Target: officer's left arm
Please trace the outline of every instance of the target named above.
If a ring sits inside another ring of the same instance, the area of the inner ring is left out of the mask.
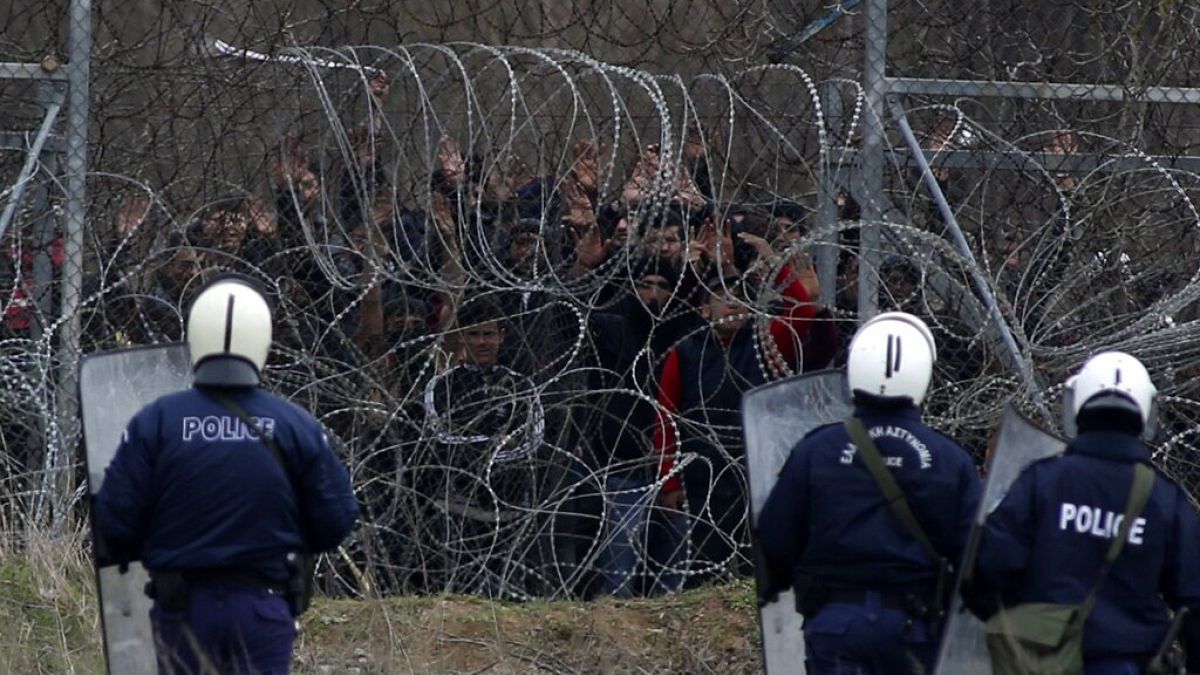
[[[325,433],[318,430],[316,439],[317,451],[310,457],[301,479],[301,503],[308,526],[308,545],[312,551],[321,552],[333,550],[352,530],[358,515],[358,504],[353,492],[348,471],[332,448]]]
[[[1180,635],[1186,654],[1188,672],[1200,672],[1200,571],[1200,523],[1188,499],[1179,491],[1177,497],[1174,517],[1166,534],[1167,547],[1165,568],[1161,578],[1161,590],[1166,601],[1176,611],[1186,607],[1189,611]]]
[[[808,481],[809,475],[807,459],[798,447],[789,456],[757,519],[755,531],[766,569],[767,593],[776,592],[791,586],[793,569],[805,549],[807,527]]]
[[[1035,484],[1035,466],[1028,469],[1019,476],[1001,502],[988,516],[983,529],[974,569],[973,590],[977,596],[992,599],[1014,589],[1019,583],[1028,564],[1035,533],[1034,511],[1036,495]]]
[[[101,565],[116,562],[126,562],[138,559],[153,499],[152,490],[154,464],[147,437],[146,422],[139,413],[127,426],[115,455],[105,472],[103,482],[91,505],[93,521],[98,534],[97,553],[109,559],[100,561]]]
[[[962,560],[978,511],[982,495],[982,480],[973,462],[968,459],[961,464],[959,471],[959,505],[958,519],[952,551],[952,560],[956,563]]]

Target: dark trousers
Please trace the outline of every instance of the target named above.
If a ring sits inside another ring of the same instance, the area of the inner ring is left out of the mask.
[[[1085,660],[1084,675],[1144,675],[1149,658],[1141,660],[1116,658]]]
[[[251,589],[220,586],[201,586],[190,589],[188,607],[180,611],[164,610],[156,602],[150,614],[155,637],[160,675],[190,675],[198,673],[252,673],[264,675],[286,674],[289,670],[297,624],[284,597],[265,589]]]
[[[931,673],[937,656],[938,641],[924,620],[914,619],[902,610],[884,607],[879,593],[867,593],[864,602],[857,604],[831,602],[820,608],[813,617],[805,619],[804,631],[807,671],[808,675],[895,675]]]
[[[748,574],[748,516],[744,482],[736,467],[730,465],[718,466],[715,471],[703,462],[695,461],[684,470],[684,482],[688,503],[689,518],[688,525],[692,559],[686,586],[694,587],[713,580],[723,580]]]

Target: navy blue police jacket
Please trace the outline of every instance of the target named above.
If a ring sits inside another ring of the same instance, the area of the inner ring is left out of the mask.
[[[933,592],[939,565],[909,532],[888,505],[842,423],[821,426],[802,439],[788,457],[757,521],[757,535],[766,564],[772,591],[788,588],[797,577],[812,577],[826,589],[835,591],[872,590],[897,594]],[[941,554],[956,564],[964,548],[981,495],[981,481],[973,460],[957,443],[922,423],[918,408],[857,405],[855,415],[863,421],[923,530]]]
[[[149,571],[226,570],[260,576],[268,581],[286,581],[289,575],[285,556],[301,549],[301,519],[307,526],[309,551],[331,551],[351,532],[359,511],[346,470],[331,447],[321,424],[300,407],[257,387],[227,388],[220,390],[240,405],[264,432],[272,435],[295,476],[296,490],[266,444],[207,390],[198,387],[161,397],[132,417],[92,505],[94,524],[115,559],[140,560]]]
[[[987,518],[976,562],[973,595],[1000,599],[1005,606],[1028,602],[1080,604],[1098,581],[1099,571],[1129,498],[1135,463],[1151,463],[1147,446],[1131,434],[1114,431],[1089,431],[1078,434],[1062,456],[1035,462],[1022,473]],[[1200,610],[1200,528],[1193,508],[1182,488],[1160,473],[1142,514],[1135,520],[1122,551],[1099,589],[1096,603],[1084,627],[1084,658],[1147,657],[1157,651],[1169,627],[1167,608],[1192,607]],[[1183,632],[1190,673],[1200,669],[1200,623],[1189,620]]]

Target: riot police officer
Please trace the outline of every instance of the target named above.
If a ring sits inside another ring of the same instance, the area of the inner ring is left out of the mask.
[[[1068,384],[1077,433],[1062,455],[1036,462],[1024,470],[988,517],[981,538],[970,595],[977,612],[986,617],[998,609],[1024,603],[1080,604],[1095,590],[1095,602],[1083,626],[1083,656],[1086,675],[1141,674],[1164,640],[1171,622],[1168,610],[1200,607],[1200,526],[1188,495],[1166,475],[1155,475],[1148,499],[1129,528],[1124,544],[1106,572],[1100,572],[1112,539],[1118,534],[1130,494],[1135,465],[1152,463],[1149,450],[1139,436],[1151,420],[1156,390],[1145,367],[1135,358],[1122,352],[1105,352],[1092,357]],[[1181,633],[1187,656],[1187,672],[1200,672],[1200,624],[1190,612]]]
[[[98,535],[118,560],[140,559],[151,575],[154,604],[151,612],[160,672],[288,672],[297,625],[294,614],[298,554],[333,550],[352,530],[358,510],[348,477],[319,422],[301,408],[258,387],[271,342],[272,320],[269,304],[248,278],[226,277],[216,279],[198,295],[189,312],[187,330],[195,387],[159,398],[132,417],[92,507]]]
[[[804,620],[804,634],[808,673],[895,673],[930,672],[936,657],[939,613],[950,585],[948,562],[960,559],[982,491],[975,463],[957,443],[922,423],[920,408],[929,385],[936,356],[935,342],[926,324],[908,313],[894,312],[879,315],[860,328],[848,348],[847,381],[855,403],[854,417],[861,421],[881,461],[877,465],[892,476],[913,516],[905,520],[896,513],[865,461],[863,448],[849,435],[849,424],[830,424],[812,431],[792,450],[759,516],[757,534],[767,571],[768,587],[777,591],[793,585]]]

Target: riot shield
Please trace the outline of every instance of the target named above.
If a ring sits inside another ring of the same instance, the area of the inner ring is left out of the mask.
[[[798,441],[817,427],[846,419],[853,413],[844,373],[837,371],[824,371],[793,377],[759,387],[743,395],[742,410],[749,484],[752,523],[756,524],[758,516],[777,479],[781,467]],[[764,668],[767,673],[803,673],[805,656],[802,632],[802,618],[796,609],[794,593],[790,590],[760,608]]]
[[[81,411],[90,495],[99,491],[107,467],[112,460],[127,423],[141,408],[163,395],[188,388],[192,383],[188,349],[184,343],[118,350],[86,356],[80,364],[79,380]],[[149,615],[151,602],[143,593],[148,577],[140,563],[133,562],[123,571],[116,565],[97,566],[96,570],[108,672],[137,675],[157,673],[157,668]]]
[[[964,557],[963,568],[973,565],[981,528],[993,506],[1003,499],[1011,485],[1024,468],[1035,461],[1061,453],[1065,446],[1064,441],[1040,429],[1027,420],[1011,406],[1006,405],[993,452],[988,463],[987,478],[979,509]],[[962,673],[989,675],[992,671],[981,622],[963,606],[960,594],[956,592],[952,602],[935,675],[956,675]]]

